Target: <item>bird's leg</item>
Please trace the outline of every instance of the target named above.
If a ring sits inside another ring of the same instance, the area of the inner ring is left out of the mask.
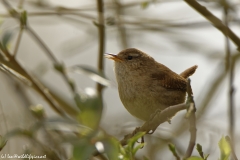
[[[169,119],[167,120],[170,125],[171,123],[171,118],[167,118]]]
[[[137,144],[138,143],[142,143],[140,144],[144,143],[144,135],[143,137],[142,135],[141,140],[140,142],[137,140]],[[145,146],[141,147],[142,150],[143,147]]]
[[[139,132],[141,127],[136,127],[136,128],[132,133],[133,136],[137,133]],[[141,140],[140,142],[137,140],[138,143],[145,143],[144,142],[144,135],[143,137],[142,135]],[[143,147],[142,146],[142,148],[143,148]]]

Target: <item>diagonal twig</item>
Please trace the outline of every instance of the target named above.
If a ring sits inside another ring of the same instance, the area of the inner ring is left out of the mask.
[[[43,85],[39,82],[32,76],[26,71],[24,69],[16,60],[14,56],[15,54],[12,56],[10,53],[6,52],[8,58],[10,59],[12,64],[9,63],[11,62],[7,62],[4,64],[11,65],[8,67],[12,68],[11,66],[15,66],[19,72],[24,74],[23,75],[29,80],[30,80],[34,88],[41,94],[54,110],[58,113],[63,116],[67,116],[66,115],[61,109],[58,103],[57,102],[51,95]],[[25,24],[24,28],[44,50],[46,54],[50,57],[50,59],[54,62],[55,66],[59,66],[63,67],[63,66],[57,59],[51,51],[45,44],[38,36],[29,25]],[[21,15],[17,12],[14,9],[9,3],[8,1],[4,0],[2,0],[3,5],[6,7],[11,16],[18,20],[22,25],[21,19]],[[69,79],[68,75],[65,72],[63,68],[60,72],[64,80],[66,81],[74,95],[77,95],[73,82]]]
[[[236,45],[238,50],[240,50],[240,40],[239,38],[230,28],[223,24],[221,20],[215,16],[208,10],[203,6],[200,4],[195,0],[184,0],[185,2],[197,11],[208,20],[212,23],[212,25],[216,27],[219,30],[226,36],[230,38],[235,45]]]

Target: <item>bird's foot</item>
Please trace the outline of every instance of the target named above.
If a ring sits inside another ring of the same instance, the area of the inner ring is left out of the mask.
[[[168,118],[167,122],[170,124],[171,124],[171,118]]]
[[[142,136],[141,139],[140,143],[137,139],[137,142],[142,144],[146,141],[144,141],[144,136]],[[141,147],[141,148],[142,149],[144,146]]]
[[[139,132],[141,127],[137,127],[132,133],[133,136]],[[140,143],[137,139],[137,142],[142,144],[143,142],[144,144],[144,136],[142,136],[141,139]],[[143,148],[145,146],[140,147]]]

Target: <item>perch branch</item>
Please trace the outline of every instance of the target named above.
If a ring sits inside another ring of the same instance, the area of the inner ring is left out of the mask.
[[[186,158],[190,157],[193,151],[196,141],[196,136],[197,132],[196,125],[196,120],[195,111],[196,113],[195,103],[193,98],[193,94],[192,89],[190,83],[190,79],[188,79],[187,92],[188,94],[187,103],[189,107],[188,108],[188,113],[186,114],[188,118],[189,122],[190,139],[186,153],[185,152],[184,158]],[[188,116],[189,114],[189,118]]]
[[[171,106],[167,108],[162,111],[156,111],[152,117],[140,127],[136,128],[133,132],[124,136],[124,140],[123,138],[120,142],[122,146],[126,145],[128,140],[133,137],[136,133],[140,132],[144,132],[148,133],[151,131],[155,131],[155,130],[160,124],[165,122],[169,120],[170,117],[172,117],[178,112],[185,109],[188,109],[189,116],[189,120],[190,128],[189,126],[190,134],[190,139],[189,143],[188,148],[185,155],[186,158],[191,156],[193,150],[195,145],[196,137],[196,131],[197,131],[196,127],[196,123],[195,110],[196,112],[195,106],[195,102],[194,104],[192,89],[190,83],[190,79],[189,79],[187,84],[188,84],[187,90],[188,96],[187,100],[187,104],[185,104],[185,103],[173,106]]]
[[[161,124],[169,120],[170,117],[172,117],[179,111],[186,109],[187,107],[185,103],[184,103],[176,105],[172,106],[171,106],[167,108],[162,111],[158,111],[152,116],[151,117],[153,118],[151,118],[140,127],[136,128],[133,132],[124,136],[124,140],[123,138],[120,142],[122,146],[126,145],[128,140],[133,137],[136,133],[140,132],[144,132],[148,133],[152,130],[153,131]]]

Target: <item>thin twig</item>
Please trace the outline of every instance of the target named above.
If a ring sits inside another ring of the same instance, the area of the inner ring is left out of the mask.
[[[31,12],[27,14],[30,16],[43,16],[47,15],[45,16],[52,15],[73,15],[78,16],[84,18],[86,18],[92,20],[96,20],[96,17],[89,14],[83,13],[79,13],[67,11],[57,11],[55,12]]]
[[[235,136],[234,137],[235,120],[234,122],[235,118],[234,111],[235,111],[234,104],[233,105],[234,100],[233,96],[234,90],[233,81],[234,77],[233,72],[233,65],[231,65],[231,54],[229,40],[227,36],[225,36],[225,43],[226,57],[225,61],[226,63],[225,67],[226,73],[229,69],[229,97],[228,95],[229,101],[228,113],[229,121],[229,134],[231,138],[232,142],[231,143],[234,151],[234,142]],[[226,5],[223,6],[224,18],[224,22],[227,27],[228,27],[228,5],[227,5],[225,0],[224,0],[224,4]],[[228,35],[228,32],[227,33]]]
[[[11,62],[15,67],[16,68],[21,71],[26,78],[32,82],[33,86],[46,100],[52,107],[58,113],[63,116],[67,116],[66,115],[59,107],[59,104],[58,104],[47,90],[48,89],[44,88],[42,84],[35,79],[28,73],[24,70],[24,69],[16,60],[10,53],[6,52],[7,57],[11,60]],[[57,60],[54,55],[50,50],[43,42],[33,30],[28,26],[25,27],[25,28],[33,37],[37,42],[44,50],[45,52],[55,64],[56,65],[61,65]],[[12,7],[6,0],[3,0],[3,5],[7,8],[9,12],[12,16],[13,17],[20,21],[20,16]],[[72,86],[75,86],[70,83],[72,83],[68,77],[65,72],[61,72],[64,79],[67,83],[74,94],[77,94],[74,87]]]
[[[18,7],[20,10],[22,8],[25,0],[19,0]]]
[[[56,64],[58,64],[58,61],[54,54],[52,52],[42,40],[30,26],[28,25],[26,28],[26,30],[32,37],[41,47],[50,59]]]
[[[203,6],[200,4],[195,0],[184,0],[185,2],[196,10],[203,16],[211,22],[213,26],[214,26],[219,30],[226,36],[230,38],[237,47],[239,51],[240,49],[240,40],[238,36],[229,28],[223,24],[221,20],[215,16]]]
[[[15,48],[13,52],[13,56],[15,57],[17,53],[21,39],[23,31],[23,27],[21,27],[18,35],[16,43]]]
[[[20,74],[20,75],[24,77],[29,81],[30,81],[30,84],[27,85],[29,85],[35,89],[39,94],[43,96],[43,97],[57,113],[65,117],[66,117],[66,115],[61,109],[59,105],[55,99],[52,96],[49,92],[47,88],[41,84],[32,76],[18,63],[14,57],[10,57],[11,60],[6,62],[2,61],[0,62],[6,65],[8,67],[12,69],[11,67],[13,66],[19,70],[15,71],[16,72]],[[14,76],[19,79],[19,76],[17,76],[14,74],[12,74]],[[12,73],[8,72],[6,69],[6,73],[10,74]],[[11,56],[10,54],[9,56]],[[21,78],[20,80],[22,80]]]
[[[6,117],[4,113],[3,107],[1,101],[0,102],[1,116],[3,119],[2,120],[6,128],[6,132],[10,131],[8,129],[8,127]]]
[[[99,34],[98,38],[99,36],[99,43],[98,48],[99,46],[98,55],[98,71],[101,73],[103,73],[104,69],[104,58],[103,58],[105,47],[105,33],[104,16],[104,5],[103,0],[97,0],[98,16],[98,23],[97,25]],[[103,86],[99,83],[97,83],[97,91],[99,96],[103,95],[102,94],[102,92]]]
[[[53,61],[55,66],[59,66],[62,67],[62,70],[59,70],[63,78],[68,85],[70,89],[76,98],[77,92],[74,84],[68,76],[65,71],[64,68],[63,64],[60,63],[52,52],[48,47],[35,32],[28,24],[25,28],[28,33],[32,36],[37,43],[37,44],[41,46],[49,58]],[[5,0],[2,1],[5,7],[7,8],[9,12],[12,16],[13,17],[20,21],[20,15],[15,11],[14,10],[10,4]],[[79,104],[77,103],[79,102],[75,101],[77,105]]]
[[[116,18],[118,22],[117,24],[118,30],[120,36],[119,36],[121,40],[121,44],[123,49],[127,48],[128,46],[128,44],[127,35],[125,27],[122,22],[122,19],[120,15],[121,15],[122,9],[123,7],[119,1],[120,0],[114,0],[114,2],[116,6]]]
[[[193,94],[192,89],[190,83],[190,79],[188,79],[188,83],[187,90],[188,96],[187,103],[189,103],[188,113],[189,112],[190,112],[189,121],[190,140],[188,146],[187,150],[184,156],[184,160],[185,159],[191,156],[196,142],[196,136],[197,132],[196,125],[196,120],[195,111],[196,113],[195,103],[193,98]]]

